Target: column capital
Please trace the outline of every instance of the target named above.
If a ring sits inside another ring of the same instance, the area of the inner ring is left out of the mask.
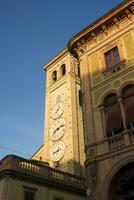
[[[103,105],[105,104],[101,104],[100,103],[99,108],[101,112],[106,112],[107,110],[107,108]]]
[[[122,97],[120,96],[119,95],[117,101],[120,103],[124,102],[123,101]]]

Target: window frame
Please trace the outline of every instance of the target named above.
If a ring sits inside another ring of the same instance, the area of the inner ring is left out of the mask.
[[[80,90],[78,90],[78,94],[79,102],[79,106],[82,106],[83,100],[82,95],[82,91]]]
[[[54,195],[53,200],[64,200],[64,198],[62,197],[55,196]]]
[[[65,76],[66,72],[66,65],[64,64],[62,64],[60,68],[60,70],[61,76]]]
[[[80,79],[80,65],[77,65],[77,70],[78,76]]]
[[[27,186],[24,185],[23,188],[23,190],[24,198],[22,199],[26,200],[35,200],[37,188],[34,188]],[[33,198],[31,199],[32,198],[28,199],[30,198],[26,199],[26,192],[28,192],[32,194],[33,196]]]
[[[116,135],[120,133],[124,130],[123,124],[122,115],[121,111],[120,106],[117,99],[117,94],[112,92],[105,96],[105,97],[103,101],[103,104],[105,116],[105,134],[108,138],[109,137]],[[109,119],[110,114],[111,116],[113,115],[112,111],[114,107],[117,114],[118,112],[118,121],[120,121],[120,127],[115,127],[113,126],[113,129],[108,130],[110,129],[108,127],[112,125],[110,124],[113,124],[113,120],[109,123],[110,120]]]
[[[35,200],[35,192],[34,191],[26,190],[24,192],[24,200]],[[27,196],[26,197],[26,195],[27,195]]]
[[[57,70],[54,70],[51,75],[51,77],[54,83],[55,82],[57,81]]]
[[[106,69],[109,69],[117,65],[121,62],[121,59],[119,49],[117,45],[108,50],[104,52],[104,58]],[[108,61],[108,56],[110,59],[110,61]],[[118,61],[115,60],[118,58]],[[116,51],[116,55],[115,53]]]
[[[134,102],[133,104],[134,94],[134,84],[130,84],[126,85],[125,87],[123,87],[121,95],[123,101],[123,105],[125,117],[125,122],[127,130],[128,129],[133,129],[134,127],[134,117],[133,110]]]

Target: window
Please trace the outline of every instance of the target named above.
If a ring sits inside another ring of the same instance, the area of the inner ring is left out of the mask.
[[[133,97],[134,95],[134,85],[127,85],[127,86],[123,88],[122,94],[122,98],[125,99],[130,98],[128,97]]]
[[[66,74],[66,68],[65,64],[62,64],[61,67],[61,74],[62,76]]]
[[[32,191],[27,191],[29,190],[25,191],[24,196],[24,200],[34,200],[35,198],[35,193]]]
[[[80,67],[79,64],[77,70],[78,68],[78,75],[80,78]]]
[[[114,48],[108,51],[104,54],[105,57],[106,67],[109,68],[119,63],[120,61],[120,59],[118,49],[119,48],[115,47]]]
[[[79,105],[82,106],[82,93],[80,89],[79,92]]]
[[[115,135],[121,132],[122,132],[123,128],[122,118],[121,115],[120,106],[117,101],[117,97],[116,94],[112,93],[108,95],[104,100],[104,105],[106,112],[105,110],[106,122],[106,133],[108,137]]]
[[[54,200],[65,200],[63,198],[59,197],[54,197]]]
[[[35,200],[35,196],[37,189],[38,188],[32,188],[24,185],[23,187],[24,191],[24,200]]]
[[[132,84],[131,84],[124,87],[121,94],[121,101],[118,102],[117,97],[118,96],[114,93],[112,93],[106,96],[103,103],[105,112],[105,121],[106,133],[108,137],[115,135],[122,132],[125,129],[134,129],[134,85]],[[121,110],[122,108],[122,112]]]
[[[42,161],[42,156],[41,157],[40,155],[39,160]]]
[[[57,70],[53,71],[52,76],[53,81],[55,82],[57,79],[57,71],[55,71]]]
[[[134,128],[134,85],[128,85],[123,89],[122,94],[122,96],[124,108],[126,121],[126,125],[128,129],[130,129]]]

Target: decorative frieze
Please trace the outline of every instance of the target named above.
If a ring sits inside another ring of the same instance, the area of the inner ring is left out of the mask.
[[[115,17],[113,20],[113,21],[115,25],[118,29],[120,28],[120,24],[119,20]]]
[[[130,11],[132,10],[126,9],[125,12],[128,19],[132,21],[133,15],[134,14]]]
[[[93,46],[100,42],[101,42],[112,34],[113,34],[113,29],[116,33],[117,30],[124,28],[124,26],[128,25],[134,18],[133,19],[134,11],[134,6],[133,6],[129,9],[127,9],[123,11],[120,15],[116,16],[115,16],[111,19],[106,21],[97,27],[90,31],[89,29],[89,33],[85,34],[85,36],[78,40],[78,42],[73,45],[73,50],[74,54],[78,56],[79,57],[83,54]]]

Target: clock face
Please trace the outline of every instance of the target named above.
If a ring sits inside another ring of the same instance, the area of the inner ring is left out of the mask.
[[[57,119],[53,124],[50,130],[50,136],[53,141],[55,141],[61,138],[64,134],[66,127],[66,123],[65,119],[61,118],[59,119]]]
[[[60,103],[58,103],[54,106],[52,111],[52,115],[51,115],[53,119],[56,119],[62,115],[63,111],[63,105],[60,101]]]
[[[50,154],[51,159],[55,162],[59,161],[63,156],[65,151],[65,145],[63,141],[61,141],[56,143],[55,143],[52,148]]]

